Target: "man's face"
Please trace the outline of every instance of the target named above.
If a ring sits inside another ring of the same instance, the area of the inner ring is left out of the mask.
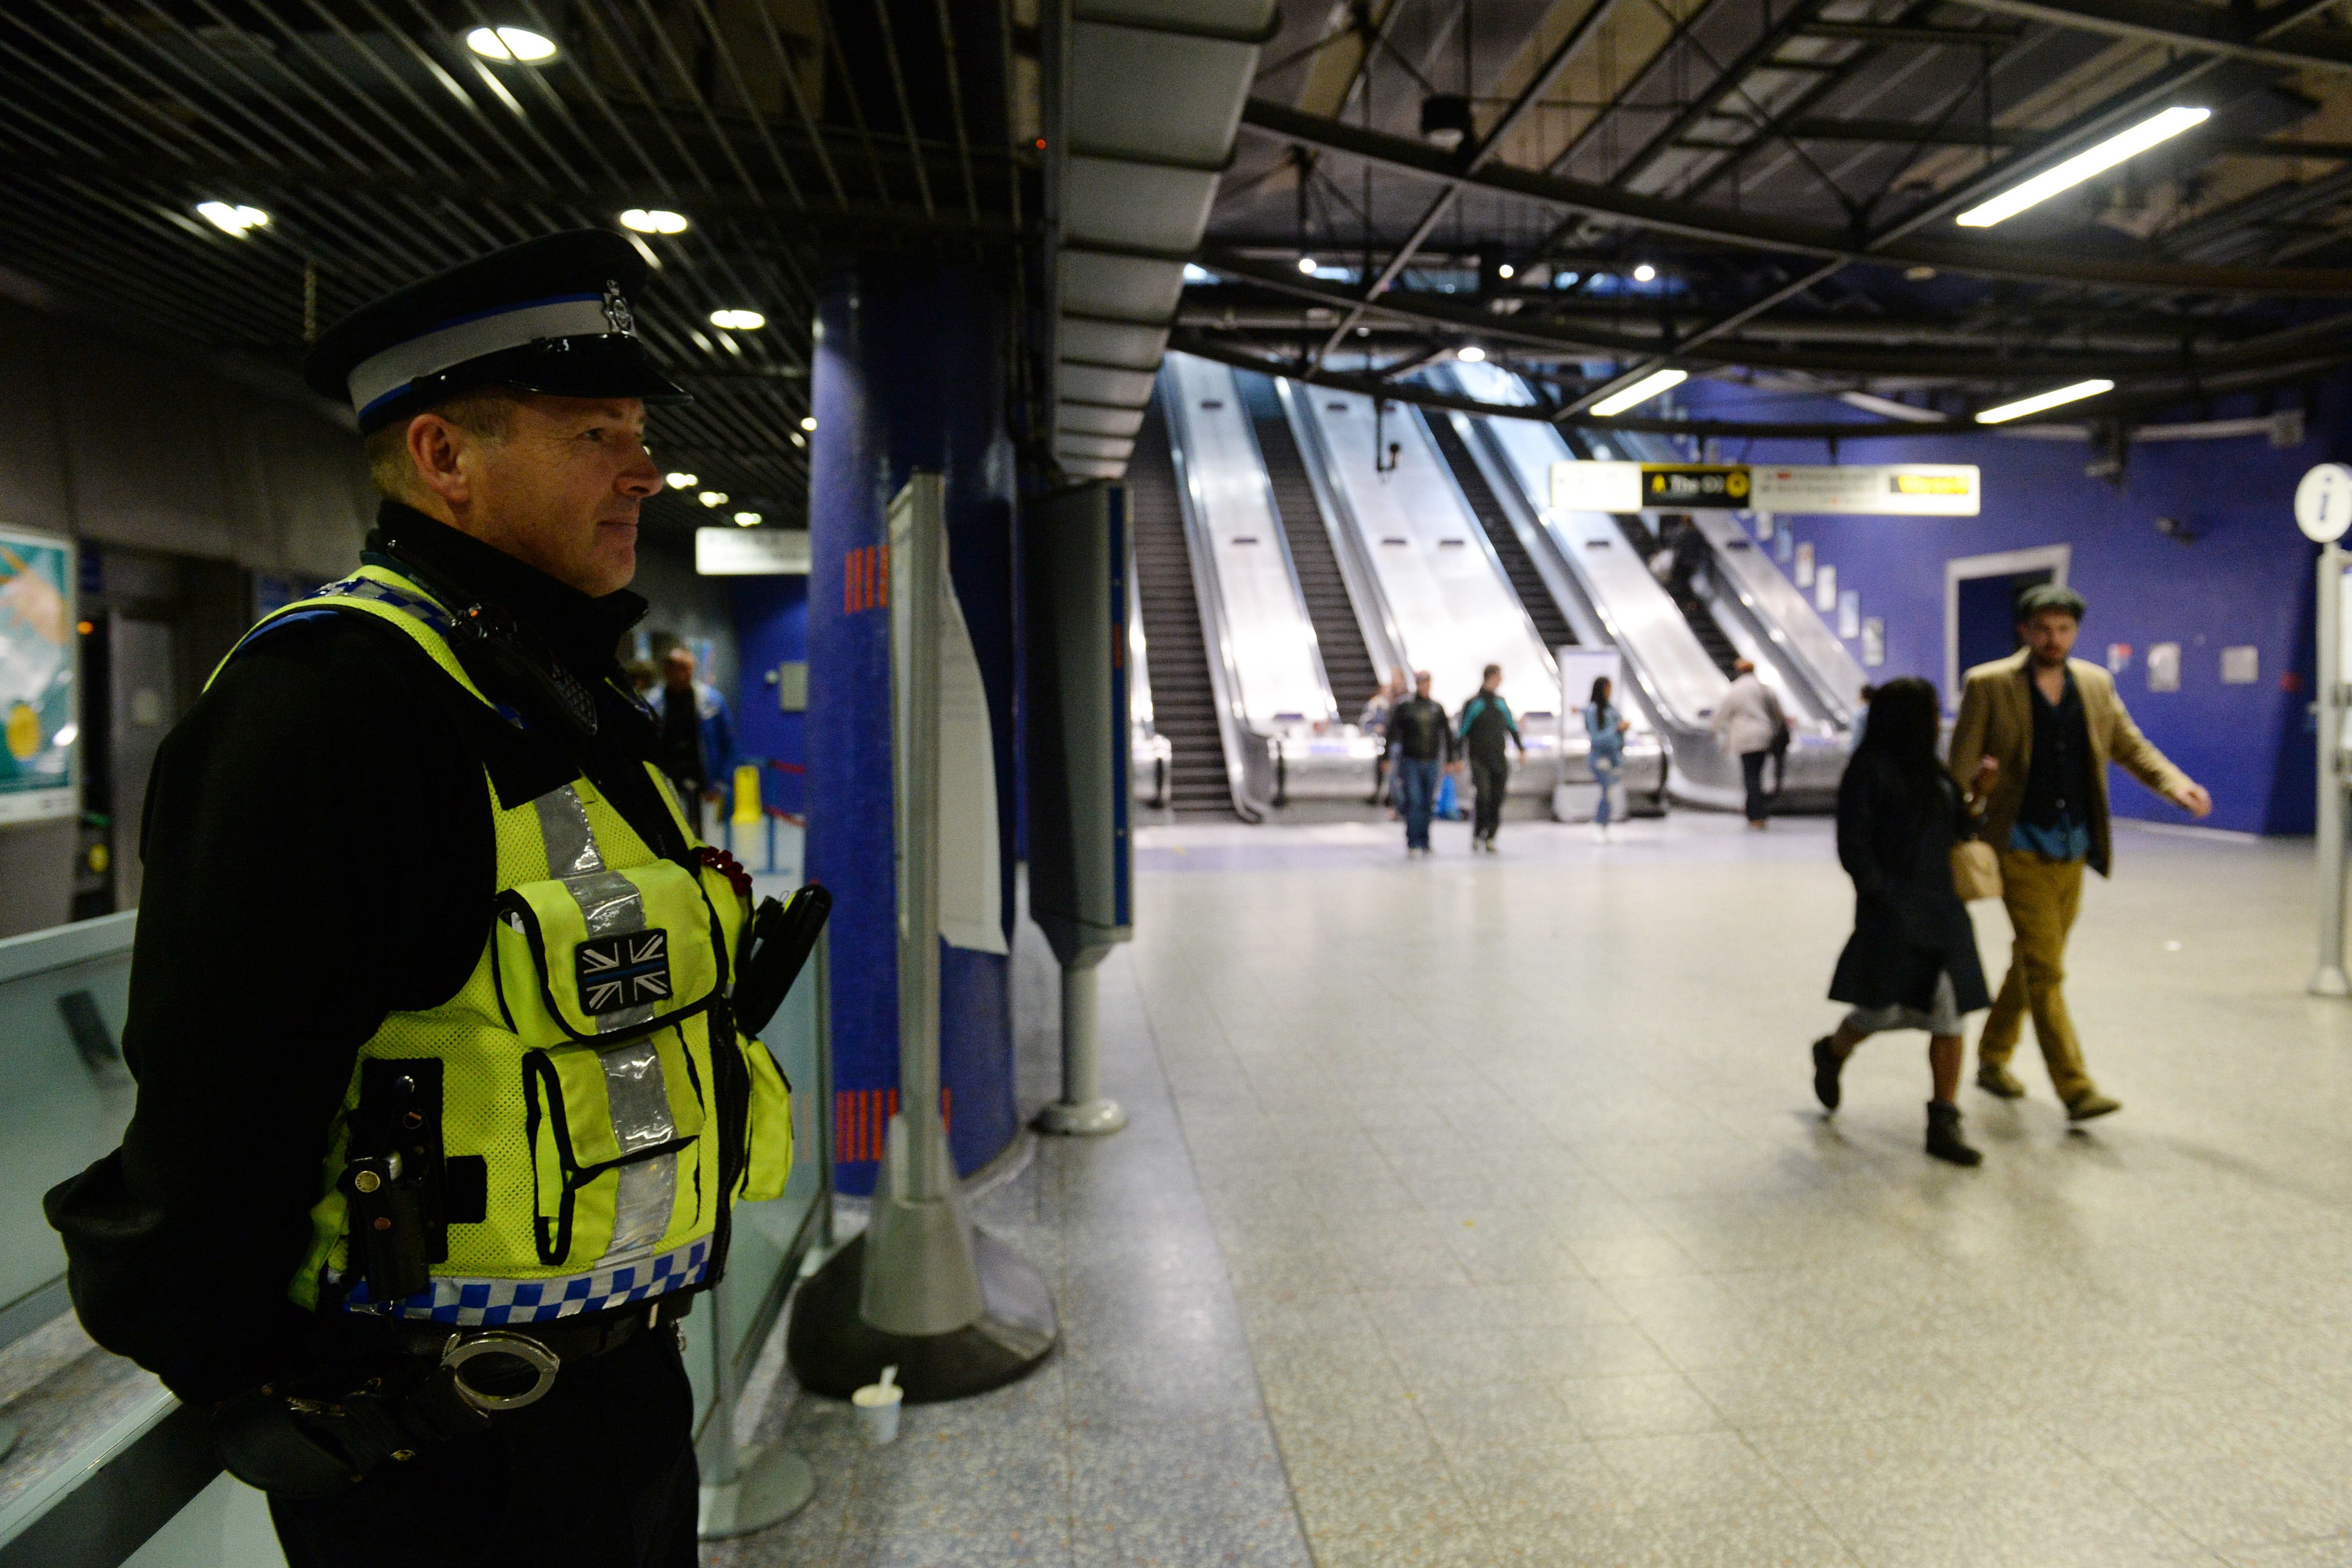
[[[667,686],[673,691],[686,691],[692,687],[694,674],[693,656],[680,650],[674,651],[665,658],[663,668]]]
[[[1498,689],[1503,678],[1499,671],[1486,673],[1482,681],[1482,691],[1492,692]]]
[[[1433,681],[1430,674],[1423,673],[1415,677],[1414,687],[1416,695],[1425,698],[1431,695]]]
[[[2062,611],[2045,610],[2038,612],[2020,624],[2019,631],[2035,663],[2046,667],[2062,664],[2069,656],[2080,629],[2077,617]]]
[[[645,445],[645,407],[638,399],[586,399],[532,393],[518,396],[507,436],[488,441],[457,431],[456,484],[436,485],[466,532],[584,592],[601,597],[625,587],[633,579],[640,502],[663,489],[663,479]]]

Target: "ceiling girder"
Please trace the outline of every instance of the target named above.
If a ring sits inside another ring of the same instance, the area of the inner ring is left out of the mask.
[[[2167,261],[2074,256],[2044,246],[1973,240],[1929,240],[1907,236],[1908,219],[1886,240],[1867,239],[1827,226],[1628,192],[1495,163],[1470,172],[1444,152],[1424,143],[1308,114],[1263,99],[1250,99],[1242,121],[1260,131],[1444,183],[1452,188],[1472,187],[1579,211],[1646,229],[1747,249],[1808,255],[1838,262],[1931,267],[1979,276],[2051,285],[2084,285],[2164,293],[2244,294],[2305,298],[2352,297],[2352,269],[2221,267]]]
[[[2168,0],[1957,0],[1978,9],[2070,28],[2162,43],[2205,54],[2250,59],[2297,69],[2352,70],[2352,42],[2315,30],[2294,30],[2326,5],[2297,3],[2276,5],[2248,19],[2242,9]]]

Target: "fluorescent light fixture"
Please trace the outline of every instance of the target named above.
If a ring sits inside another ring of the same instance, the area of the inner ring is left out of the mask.
[[[1209,284],[1216,281],[1216,276],[1197,265],[1187,263],[1183,269],[1183,282],[1190,284]]]
[[[699,483],[698,475],[683,472],[672,472],[666,475],[666,483],[668,487],[683,490],[694,487]]]
[[[1516,268],[1510,264],[1505,263],[1498,266],[1497,270],[1497,276],[1504,280],[1511,279],[1515,276]]]
[[[1297,262],[1298,269],[1303,273],[1311,275],[1317,272],[1318,264],[1314,257],[1302,256]]]
[[[687,218],[678,213],[659,209],[629,209],[620,213],[618,220],[624,227],[640,234],[677,235],[685,231],[688,225]]]
[[[55,747],[70,747],[79,737],[79,725],[69,722],[58,729],[53,736],[51,744]]]
[[[717,507],[725,504],[729,499],[727,493],[717,491],[701,491],[698,497],[698,501],[707,507]]]
[[[2204,121],[2212,114],[2210,109],[2177,107],[2165,110],[1979,205],[1958,214],[1955,221],[1960,226],[1989,227],[2107,170],[2146,150]]]
[[[755,527],[763,520],[761,513],[754,511],[745,510],[736,512],[733,516],[733,520],[739,527]]]
[[[1486,357],[1486,351],[1477,344],[1468,344],[1456,350],[1456,358],[1463,362],[1476,363],[1484,361]]]
[[[713,325],[723,329],[738,331],[751,331],[761,329],[767,322],[763,313],[749,309],[720,309],[710,312],[709,319]]]
[[[788,432],[793,444],[797,447],[806,447],[806,438],[803,434],[797,431]]]
[[[813,433],[818,428],[818,421],[812,415],[803,417],[800,422],[800,426],[803,431]]]
[[[1590,412],[1597,417],[1610,417],[1626,411],[1681,383],[1687,379],[1687,371],[1672,368],[1658,371],[1593,405]]]
[[[272,222],[268,212],[251,206],[207,200],[197,204],[195,211],[219,230],[234,237],[245,237],[251,230],[267,226]]]
[[[552,59],[558,52],[555,43],[548,37],[525,28],[508,26],[494,27],[483,26],[467,31],[465,40],[469,48],[485,58],[509,63],[539,64]]]
[[[1975,415],[1976,422],[1983,423],[2002,423],[2063,404],[2099,395],[2113,390],[2115,383],[2110,380],[2095,378],[1987,409]]]
[[[1633,272],[1633,276],[1636,282],[1647,283],[1654,280],[1657,275],[1655,267],[1649,263],[1643,263],[1636,266]]]

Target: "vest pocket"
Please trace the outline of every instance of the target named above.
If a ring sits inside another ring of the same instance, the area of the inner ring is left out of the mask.
[[[641,866],[521,883],[499,896],[492,934],[491,953],[499,1004],[508,1023],[531,1046],[551,1047],[567,1041],[612,1040],[705,1010],[717,996],[722,981],[717,919],[696,876],[672,862],[656,861]]]
[[[739,1191],[743,1201],[761,1202],[782,1197],[790,1177],[793,1154],[793,1134],[789,1085],[769,1050],[755,1038],[744,1037],[739,1043],[751,1080],[745,1174]]]
[[[709,1116],[703,1082],[686,1028],[668,1028],[614,1044],[527,1051],[522,1060],[525,1128],[531,1157],[535,1239],[539,1261],[547,1267],[607,1262],[655,1249],[677,1228],[681,1207],[687,1230],[700,1228],[699,1157],[696,1158]],[[681,1176],[690,1185],[681,1200]]]

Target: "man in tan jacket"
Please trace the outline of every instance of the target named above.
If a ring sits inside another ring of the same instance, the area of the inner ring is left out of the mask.
[[[2085,602],[2070,589],[2046,582],[2025,589],[2018,597],[2015,618],[2024,646],[2015,655],[1969,669],[1948,756],[1955,776],[1966,781],[1984,761],[1996,768],[1987,800],[1985,839],[2000,852],[2004,901],[2015,934],[2011,965],[1979,1035],[1978,1086],[2001,1098],[2019,1098],[2025,1088],[2008,1069],[2028,1010],[2053,1085],[2072,1121],[2085,1121],[2120,1109],[2120,1103],[2099,1092],[2087,1072],[2062,991],[2065,944],[2079,907],[2084,865],[2108,875],[2112,858],[2106,765],[2114,761],[2152,789],[2201,819],[2211,810],[2210,798],[2147,739],[2132,721],[2105,669],[2070,658]]]

